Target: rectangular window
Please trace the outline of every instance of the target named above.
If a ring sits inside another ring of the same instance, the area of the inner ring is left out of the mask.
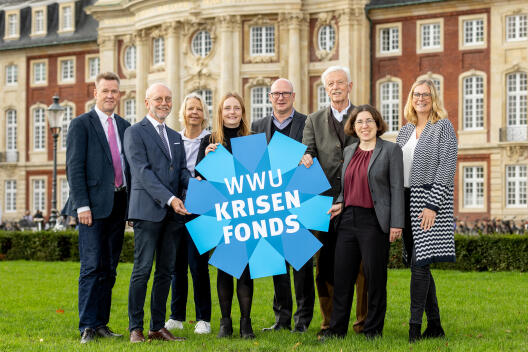
[[[515,41],[524,40],[528,39],[528,15],[524,14],[518,14],[520,15],[506,16],[506,37],[507,41]]]
[[[165,57],[164,38],[159,37],[161,38],[155,38],[153,41],[153,64],[155,65],[159,65],[164,63]]]
[[[252,121],[254,121],[264,117],[270,115],[272,111],[272,107],[269,101],[268,96],[270,91],[270,87],[264,86],[256,87],[251,89],[251,113],[252,111],[251,117]]]
[[[73,28],[73,17],[72,6],[64,6],[62,9],[62,30],[72,30]]]
[[[470,76],[463,79],[463,112],[464,130],[473,130],[482,129],[484,126],[484,78],[481,76]]]
[[[17,65],[9,65],[7,66],[6,67],[6,85],[16,85],[18,81],[18,69]]]
[[[8,26],[7,33],[7,37],[13,37],[17,36],[18,32],[18,18],[17,14],[12,14],[8,15],[8,22],[7,20]]]
[[[527,165],[513,165],[506,167],[506,207],[527,207]]]
[[[390,53],[399,52],[399,27],[393,27],[391,28],[384,28],[380,30],[380,53]]]
[[[44,62],[38,62],[33,64],[33,83],[35,84],[39,84],[46,83],[46,63]]]
[[[33,29],[35,34],[43,33],[45,32],[44,27],[44,11],[42,10],[37,10],[33,12],[34,18],[33,25],[34,25]]]
[[[73,59],[68,59],[66,60],[62,60],[60,61],[61,65],[61,81],[66,82],[71,82],[75,80],[75,75],[74,77],[75,72],[74,61]]]
[[[46,197],[45,180],[43,179],[34,179],[32,183],[33,187],[33,212],[36,212],[38,210],[44,212],[46,208]]]
[[[16,110],[11,109],[6,111],[6,151],[17,151],[17,119]]]
[[[528,89],[528,75],[524,72],[518,72],[507,75],[507,126],[523,126],[527,125],[527,111],[528,107],[527,103]]]
[[[399,82],[385,82],[380,85],[380,99],[381,113],[383,118],[386,122],[388,126],[388,132],[397,132],[399,128]]]
[[[92,80],[96,78],[100,71],[100,61],[99,57],[93,57],[88,59],[88,76],[89,80]]]
[[[463,183],[464,191],[464,208],[484,208],[484,168],[480,166],[473,166],[471,167],[464,167],[463,170],[464,179]]]
[[[330,99],[327,93],[323,84],[320,84],[317,88],[317,95],[318,99],[317,102],[318,106],[318,110],[320,110],[329,106],[330,104]]]
[[[479,45],[484,43],[484,19],[475,19],[473,20],[467,20],[463,22],[464,38],[464,45]]]
[[[250,55],[254,56],[263,55],[275,55],[275,37],[274,33],[275,27],[273,26],[255,26],[250,28]]]
[[[66,148],[67,136],[69,125],[73,117],[73,108],[71,105],[67,105],[66,104],[64,113],[62,118],[61,135],[61,145],[63,150],[67,149]]]
[[[136,119],[136,102],[135,98],[131,98],[124,101],[125,118],[129,123],[134,124]]]
[[[193,92],[194,93],[202,97],[202,98],[207,106],[208,113],[209,119],[209,127],[213,128],[212,127],[213,105],[212,90],[208,89],[200,89]]]
[[[58,193],[60,194],[60,199],[59,197],[60,204],[60,208],[62,209],[66,203],[69,196],[69,185],[67,179],[63,178],[61,179],[60,180],[60,189]]]
[[[441,40],[440,23],[430,23],[426,24],[421,24],[421,49],[435,49],[441,47]]]
[[[34,151],[44,151],[46,146],[45,141],[46,143],[46,129],[45,112],[44,108],[37,108],[33,110],[33,129]]]
[[[16,180],[6,180],[5,183],[5,211],[8,212],[15,212],[16,210],[16,187],[17,183]]]

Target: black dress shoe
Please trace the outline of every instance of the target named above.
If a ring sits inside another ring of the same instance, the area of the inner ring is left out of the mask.
[[[329,339],[338,338],[342,339],[346,336],[343,334],[339,334],[334,331],[330,329],[323,329],[320,331],[320,335],[318,332],[318,337],[319,341],[324,342]]]
[[[271,326],[272,327],[266,328],[264,328],[261,330],[267,332],[272,331],[286,330],[290,331],[291,329],[291,327],[287,325],[283,324],[276,323]]]
[[[218,338],[222,338],[231,337],[233,334],[232,321],[230,317],[228,318],[221,318],[220,323],[219,332],[217,336]]]
[[[241,318],[240,321],[240,336],[245,339],[254,339],[255,337],[252,327],[251,320],[250,318]]]
[[[308,326],[304,325],[298,325],[294,327],[294,329],[290,332],[295,333],[303,333],[307,331],[308,330]]]
[[[94,329],[90,328],[86,328],[83,332],[81,336],[81,340],[80,342],[81,344],[85,344],[90,342],[94,340],[96,336],[96,333]]]
[[[123,335],[115,333],[107,326],[101,326],[96,329],[96,332],[97,336],[105,338],[118,338],[123,337]]]

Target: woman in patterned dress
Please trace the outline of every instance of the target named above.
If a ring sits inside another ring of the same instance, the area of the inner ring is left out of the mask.
[[[408,122],[400,131],[397,137],[397,143],[402,147],[404,164],[405,210],[405,228],[403,232],[404,246],[404,261],[411,266],[410,305],[409,338],[410,342],[423,338],[444,337],[445,333],[441,325],[435,282],[430,270],[430,264],[436,262],[455,262],[453,201],[454,187],[454,177],[457,159],[457,141],[454,129],[439,99],[434,83],[430,80],[419,80],[412,85],[404,111],[405,118]],[[422,318],[425,310],[428,322],[426,330],[421,334]]]

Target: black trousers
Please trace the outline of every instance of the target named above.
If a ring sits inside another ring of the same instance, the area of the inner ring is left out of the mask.
[[[114,192],[114,203],[112,211],[109,217],[102,219],[94,219],[92,226],[79,224],[79,238],[80,270],[78,294],[79,322],[79,329],[81,333],[87,328],[96,328],[108,325],[110,314],[112,290],[116,280],[118,264],[123,242],[125,225],[125,216],[127,196],[125,191]]]
[[[155,222],[140,220],[134,221],[134,265],[130,281],[128,307],[129,323],[129,332],[138,329],[143,330],[144,306],[148,282],[155,257],[156,265],[152,287],[150,308],[151,312],[150,331],[156,331],[164,327],[165,321],[167,299],[171,282],[171,275],[174,270],[177,250],[182,236],[183,218],[170,210],[162,222]]]
[[[405,188],[405,228],[403,231],[403,236],[407,255],[405,259],[410,262],[411,270],[410,297],[411,297],[410,312],[410,319],[409,323],[416,324],[422,324],[423,314],[425,310],[428,321],[433,320],[440,320],[439,308],[436,293],[436,287],[434,279],[431,273],[429,265],[421,266],[416,265],[414,244],[412,240],[412,226],[410,212],[410,189]]]
[[[222,318],[231,318],[231,313],[232,303],[234,292],[233,276],[219,269],[217,270],[217,290]],[[237,279],[237,295],[241,316],[241,318],[250,318],[254,286],[249,271],[249,264],[243,272],[239,279]]]
[[[186,321],[186,309],[188,294],[188,266],[191,273],[193,285],[196,321],[202,320],[208,322],[211,320],[211,294],[210,281],[208,268],[209,252],[200,255],[185,226],[183,232],[176,259],[176,266],[171,285],[172,290],[171,311],[170,319],[181,321]]]
[[[313,315],[315,298],[315,294],[313,270],[313,261],[311,257],[300,270],[293,270],[293,275],[297,309],[294,315],[294,319],[295,327],[306,328],[310,325]],[[275,315],[275,322],[278,324],[291,327],[291,321],[293,306],[291,288],[290,267],[287,263],[286,274],[273,276],[274,288],[273,308]]]
[[[346,207],[343,213],[338,231],[335,255],[335,263],[333,309],[330,325],[330,329],[335,333],[342,336],[346,335],[348,328],[354,292],[354,285],[359,272],[361,262],[363,259],[363,266],[367,283],[368,299],[368,312],[363,331],[367,335],[381,335],[383,329],[387,303],[387,269],[389,253],[389,236],[380,227],[374,209],[369,209],[358,207]]]

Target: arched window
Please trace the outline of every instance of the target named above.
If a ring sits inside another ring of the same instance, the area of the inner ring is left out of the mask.
[[[207,30],[199,30],[193,37],[191,42],[192,46],[192,51],[194,55],[202,57],[206,57],[210,52],[212,48],[212,42],[210,34]]]
[[[334,47],[335,46],[336,34],[334,27],[331,25],[324,25],[319,29],[318,36],[318,43],[320,50],[327,51],[331,51]]]

